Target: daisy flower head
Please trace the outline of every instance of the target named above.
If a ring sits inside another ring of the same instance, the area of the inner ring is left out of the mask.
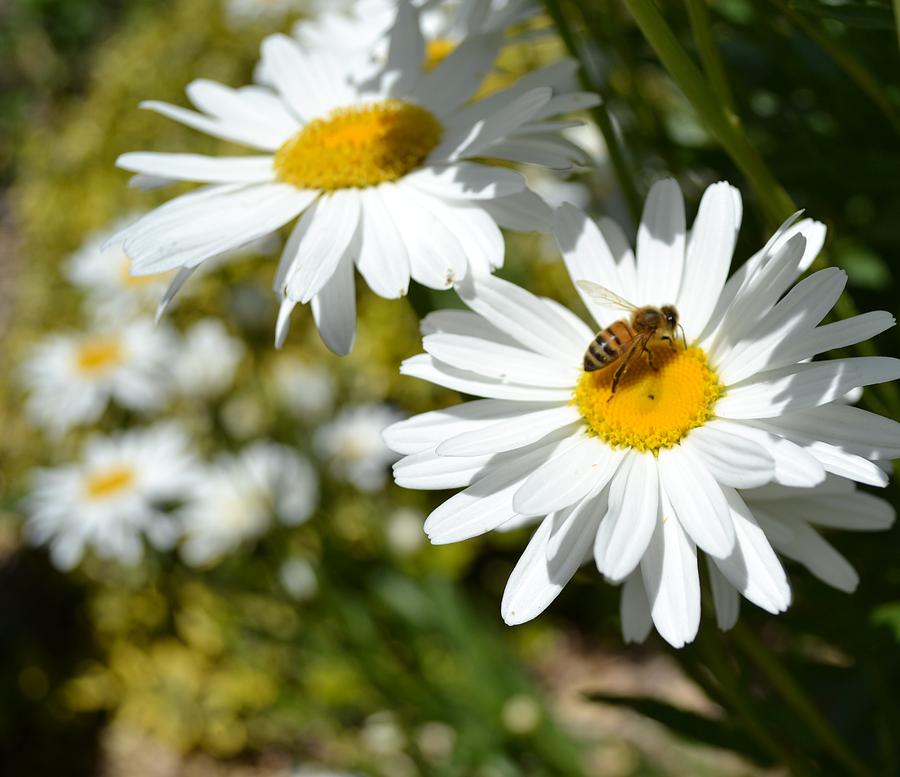
[[[237,454],[222,454],[206,470],[180,513],[183,530],[182,557],[189,565],[204,565],[216,561],[245,542],[259,538],[268,530],[276,518],[285,525],[299,525],[309,518],[318,503],[318,479],[311,465],[292,448],[264,440],[253,444]]]
[[[549,210],[537,196],[527,192],[524,176],[504,165],[484,161],[532,163],[562,168],[585,161],[583,152],[559,134],[567,124],[552,117],[593,104],[596,96],[559,90],[558,85],[569,80],[576,63],[566,60],[528,74],[511,87],[475,102],[470,100],[492,66],[503,37],[495,33],[470,36],[433,70],[425,70],[425,46],[417,10],[406,1],[399,6],[385,63],[376,75],[361,76],[356,58],[305,52],[292,38],[274,34],[262,43],[262,61],[276,88],[250,86],[235,90],[209,81],[192,82],[187,93],[200,112],[152,101],[144,106],[209,134],[256,148],[262,154],[232,157],[208,157],[188,154],[128,153],[118,159],[119,166],[144,176],[209,184],[170,201],[122,232],[123,245],[139,274],[180,269],[167,300],[201,262],[297,220],[283,251],[274,286],[283,300],[276,325],[276,344],[284,342],[293,306],[308,303],[325,343],[337,353],[348,353],[355,337],[354,265],[375,293],[390,299],[405,295],[410,279],[441,290],[469,275],[489,273],[503,262],[504,244],[498,225],[522,229],[549,228]]]
[[[33,421],[58,436],[75,426],[92,423],[99,419],[110,401],[130,410],[145,412],[160,408],[171,394],[172,380],[169,368],[174,354],[174,343],[170,331],[155,326],[151,320],[139,319],[123,324],[99,324],[85,333],[52,335],[38,344],[22,367],[23,381],[29,392],[26,409]]]
[[[179,391],[185,396],[200,398],[212,398],[223,395],[233,384],[236,372],[245,352],[244,343],[230,335],[222,322],[216,319],[207,318],[196,322],[186,333],[178,350],[173,367],[174,377]]]
[[[893,325],[891,314],[877,312],[818,326],[840,295],[847,276],[837,268],[822,270],[793,285],[820,250],[825,227],[809,219],[784,225],[763,249],[727,278],[742,211],[739,193],[725,182],[707,189],[689,234],[679,185],[665,179],[649,192],[634,251],[613,222],[593,223],[576,207],[564,205],[555,212],[554,231],[569,272],[594,320],[590,326],[563,306],[493,277],[472,278],[458,290],[472,312],[441,311],[423,321],[425,353],[405,361],[400,371],[483,399],[414,417],[387,429],[386,440],[404,458],[394,466],[398,485],[427,489],[465,488],[431,513],[424,527],[433,543],[449,543],[536,520],[541,522],[509,581],[501,608],[509,625],[528,621],[546,608],[581,564],[591,557],[602,574],[615,583],[639,574],[657,631],[676,647],[694,639],[700,618],[698,548],[746,598],[775,613],[785,609],[791,601],[767,529],[738,490],[773,484],[813,488],[831,473],[870,485],[885,486],[886,474],[868,459],[900,455],[900,424],[837,401],[853,388],[900,377],[900,360],[874,357],[808,362],[815,355],[867,339]],[[640,339],[649,326],[656,335]]]
[[[321,458],[328,462],[333,475],[339,479],[348,481],[361,491],[374,492],[382,488],[387,481],[387,467],[398,459],[385,443],[383,435],[386,428],[400,419],[399,413],[387,405],[371,403],[347,408],[341,411],[334,420],[319,427],[314,436],[314,447]]]
[[[37,470],[33,476],[31,492],[24,502],[27,515],[26,534],[33,544],[48,545],[51,559],[59,569],[73,569],[90,549],[100,557],[129,565],[137,564],[142,557],[144,536],[159,550],[170,549],[178,537],[178,526],[165,508],[184,498],[196,482],[197,469],[184,432],[174,424],[161,424],[144,430],[133,430],[109,437],[93,437],[86,442],[78,462],[57,468]]]

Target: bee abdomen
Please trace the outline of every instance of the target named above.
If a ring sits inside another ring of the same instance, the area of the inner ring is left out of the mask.
[[[600,369],[613,362],[621,354],[623,346],[632,339],[632,335],[623,322],[616,322],[609,327],[599,332],[595,339],[591,342],[584,356],[584,370],[588,372]]]

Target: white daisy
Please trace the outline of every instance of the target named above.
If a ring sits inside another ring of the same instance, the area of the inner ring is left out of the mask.
[[[304,12],[314,11],[324,3],[312,3],[307,0],[225,0],[225,12],[226,18],[230,25],[237,28],[259,23],[274,24],[279,22],[291,15]]]
[[[335,398],[335,380],[327,369],[319,365],[304,362],[286,355],[279,355],[272,368],[270,383],[279,404],[286,410],[301,419],[313,420],[320,418],[331,411]]]
[[[890,529],[895,519],[895,511],[889,502],[858,490],[852,481],[829,474],[825,482],[813,488],[794,488],[773,484],[741,492],[741,497],[772,547],[782,556],[800,564],[825,583],[847,593],[853,592],[859,581],[857,572],[841,553],[819,534],[818,529],[843,529],[855,531],[878,531]],[[652,627],[650,605],[641,575],[632,573],[623,584],[621,600],[621,620],[624,639],[629,642],[644,642]],[[707,556],[709,578],[719,627],[724,630],[732,628],[737,621],[740,605],[739,587],[735,587],[735,577],[727,577]],[[753,597],[741,590],[748,599],[771,599],[773,594],[759,587],[766,577],[754,579],[754,570],[747,568],[745,589],[756,586]],[[786,584],[779,575],[779,587]]]
[[[557,92],[555,85],[568,81],[576,65],[567,60],[529,74],[512,87],[476,102],[468,102],[492,66],[503,37],[494,33],[469,37],[433,71],[424,70],[424,41],[415,9],[403,2],[392,30],[389,56],[378,76],[357,82],[354,59],[305,53],[296,41],[278,34],[264,40],[261,55],[277,91],[254,85],[237,90],[209,81],[195,81],[187,93],[202,114],[155,101],[143,105],[211,135],[252,146],[265,153],[256,156],[210,157],[186,154],[132,153],[121,156],[117,164],[138,174],[211,184],[162,205],[121,235],[137,273],[155,273],[181,267],[165,302],[203,260],[278,229],[301,214],[282,255],[274,286],[283,298],[276,334],[277,344],[285,339],[292,307],[311,302],[314,318],[326,343],[339,354],[349,352],[355,335],[354,264],[376,294],[393,299],[406,293],[410,278],[434,288],[446,288],[471,272],[487,274],[503,262],[503,239],[497,225],[528,229],[548,227],[548,209],[538,197],[526,191],[524,177],[507,167],[484,163],[484,157],[564,168],[586,161],[582,152],[558,133],[569,124],[551,117],[595,103],[595,95]]]
[[[83,290],[86,296],[87,310],[100,319],[118,319],[152,311],[170,280],[169,274],[135,276],[131,274],[131,261],[124,252],[121,243],[111,239],[129,225],[135,222],[137,217],[133,216],[121,220],[111,227],[91,234],[79,249],[68,257],[65,264],[65,274],[69,281]]]
[[[572,279],[600,284],[638,305],[676,305],[686,340],[650,341],[648,355],[637,352],[624,375],[616,368],[585,371],[582,364],[598,329],[629,315],[578,288],[597,324],[589,326],[562,306],[493,277],[473,278],[459,292],[473,312],[445,311],[429,315],[422,324],[426,352],[403,363],[402,372],[485,399],[415,417],[390,428],[385,437],[393,449],[407,456],[394,467],[399,485],[431,489],[466,488],[431,513],[424,526],[433,543],[448,543],[544,517],[509,581],[502,604],[504,620],[513,625],[534,617],[547,607],[585,558],[592,555],[601,574],[619,583],[639,569],[657,630],[676,647],[694,639],[700,616],[697,547],[749,600],[775,613],[788,607],[791,592],[762,524],[737,490],[771,483],[807,487],[823,482],[827,472],[883,487],[887,476],[868,459],[900,455],[900,424],[834,401],[852,388],[898,378],[900,359],[855,358],[806,363],[811,356],[872,337],[895,323],[890,313],[876,312],[817,327],[839,296],[847,277],[839,269],[824,269],[790,287],[822,247],[824,226],[809,220],[786,225],[726,282],[741,215],[739,192],[723,182],[708,188],[691,231],[687,234],[682,196],[674,180],[659,181],[650,192],[638,232],[636,258],[620,230],[609,221],[597,226],[571,205],[557,209],[554,230]],[[616,372],[622,380],[612,394]]]
[[[173,340],[169,330],[155,327],[151,320],[142,319],[123,324],[101,324],[87,333],[52,335],[35,346],[34,352],[23,365],[23,380],[29,391],[26,409],[33,420],[53,433],[62,434],[75,425],[92,423],[100,417],[110,400],[125,408],[144,412],[162,407],[169,395],[172,382],[169,367],[173,357]]]
[[[287,525],[298,525],[309,518],[318,503],[318,480],[312,466],[292,448],[271,442],[257,442],[235,455],[224,454],[207,468],[201,480],[180,512],[184,534],[181,555],[189,565],[202,565],[219,559],[245,542],[259,537],[268,530],[274,517]]]
[[[343,409],[333,421],[320,427],[315,433],[314,446],[318,454],[330,464],[330,469],[335,477],[348,481],[362,491],[373,492],[382,488],[387,480],[387,468],[398,458],[384,443],[383,434],[385,429],[402,417],[387,405],[372,403]]]
[[[196,469],[183,431],[170,423],[142,430],[133,430],[109,437],[93,437],[86,442],[78,463],[53,469],[38,470],[34,473],[31,491],[25,502],[27,514],[26,534],[34,544],[48,544],[52,561],[57,567],[67,570],[76,566],[89,549],[101,557],[133,566],[142,558],[142,537],[146,536],[155,547],[165,551],[173,545],[178,535],[178,526],[165,511],[166,506],[183,498],[195,483]]]
[[[191,326],[178,349],[173,368],[176,384],[180,392],[189,397],[212,398],[222,395],[232,386],[237,368],[245,353],[245,349],[241,341],[229,335],[225,326],[218,319],[204,319]]]

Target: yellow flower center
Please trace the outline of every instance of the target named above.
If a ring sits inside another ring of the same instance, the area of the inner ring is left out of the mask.
[[[436,39],[428,40],[426,44],[424,67],[426,72],[432,71],[446,59],[456,48],[457,44],[452,40],[445,38],[438,38]]]
[[[117,466],[95,473],[88,478],[85,484],[85,491],[89,499],[98,500],[112,496],[131,487],[135,480],[134,472],[131,468],[123,466]]]
[[[77,370],[86,375],[94,375],[104,372],[121,361],[124,350],[119,340],[112,338],[102,338],[88,341],[80,346],[75,356]]]
[[[613,447],[625,447],[657,453],[660,449],[674,446],[684,438],[690,430],[702,425],[714,417],[714,404],[724,393],[724,388],[709,366],[704,352],[696,347],[674,349],[664,344],[650,345],[654,369],[650,366],[646,355],[635,355],[621,378],[615,394],[611,393],[613,378],[621,362],[616,362],[601,370],[583,373],[576,388],[574,400],[591,431]]]
[[[326,191],[349,188],[363,188],[397,180],[420,166],[441,140],[444,128],[431,112],[421,107],[400,100],[390,99],[385,101],[335,110],[327,118],[312,120],[275,153],[274,166],[278,180],[305,189],[318,189]]]

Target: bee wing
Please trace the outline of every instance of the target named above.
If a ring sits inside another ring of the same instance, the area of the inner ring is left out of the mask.
[[[599,303],[631,312],[636,311],[638,307],[606,288],[596,283],[585,280],[578,280],[575,285],[585,293]]]

